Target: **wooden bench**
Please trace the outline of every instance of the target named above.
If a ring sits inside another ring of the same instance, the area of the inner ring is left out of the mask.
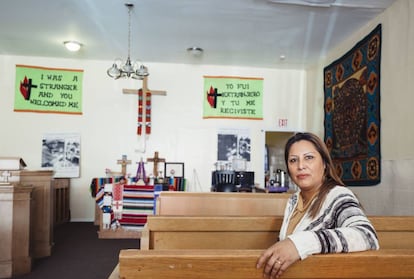
[[[122,279],[153,278],[262,278],[261,270],[255,270],[255,264],[260,253],[274,242],[277,238],[282,220],[281,216],[178,216],[150,216],[147,225],[149,242],[147,247],[141,247],[141,250],[122,250],[119,257],[119,268],[114,275],[120,274]],[[369,218],[377,230],[381,248],[379,251],[370,251],[355,253],[320,255],[315,255],[290,267],[282,278],[414,278],[414,217],[408,216],[370,216]]]
[[[369,216],[369,218],[377,232],[378,237],[381,249],[414,249],[414,216]]]
[[[256,261],[263,250],[149,250],[145,251],[135,250],[122,250],[120,254],[120,262],[119,271],[122,279],[140,279],[155,278],[198,279],[242,279],[263,278],[262,270],[256,269]],[[313,255],[304,260],[295,263],[283,274],[282,278],[392,278],[414,278],[414,249],[400,249],[396,250],[384,249],[384,250],[342,254]]]
[[[275,216],[273,217],[265,216],[189,216],[150,216],[141,239],[141,250],[194,249],[265,249],[274,243],[277,239],[283,218],[282,216]],[[414,249],[414,217],[408,216],[368,216],[376,229],[380,244],[381,249]]]
[[[208,210],[199,210],[206,205],[197,206],[189,205],[190,211],[185,208],[177,210],[173,203],[174,192],[170,194],[156,206],[161,208],[159,214],[149,218],[141,240],[141,250],[122,250],[119,257],[120,261],[109,279],[162,278],[262,278],[262,271],[255,268],[255,264],[260,253],[276,241],[282,221],[282,212],[268,213],[263,208],[255,209],[257,213],[246,216],[237,215],[237,210],[227,216],[228,211],[210,206]],[[373,216],[369,217],[377,231],[382,250],[356,253],[320,255],[312,256],[291,266],[282,278],[414,278],[414,217],[404,216]],[[173,215],[167,212],[167,208],[175,210]],[[267,197],[280,197],[271,195],[260,194]],[[246,203],[241,202],[236,204],[243,207]],[[264,212],[262,216],[257,216],[259,212]],[[214,215],[221,212],[222,216]],[[169,207],[162,205],[170,203]]]
[[[255,216],[259,215],[266,216],[283,215],[285,206],[288,199],[292,193],[278,193],[274,194],[258,193],[237,193],[215,192],[202,192],[204,193],[164,191],[166,192],[160,192],[156,200],[156,216],[213,216]],[[149,249],[149,234],[148,225],[146,225],[140,236],[140,249]],[[108,279],[119,279],[119,265],[117,265]],[[245,223],[245,228],[252,225]]]
[[[157,230],[154,226],[167,220],[165,217],[169,216],[210,216],[209,222],[214,222],[216,216],[244,216],[268,216],[283,215],[287,201],[291,194],[286,193],[278,194],[252,193],[231,193],[219,192],[203,193],[181,192],[161,192],[158,197],[156,203],[156,216],[164,216],[157,218],[147,217],[153,221],[150,230],[147,223],[141,235],[140,249],[150,249],[149,244],[149,231]],[[253,225],[243,221],[246,228]],[[269,232],[266,232],[266,239],[272,237]],[[172,225],[175,227],[180,226],[182,223]],[[193,226],[193,224],[189,224],[186,228]],[[255,237],[250,233],[251,238]],[[275,227],[280,227],[278,223]],[[208,237],[205,233],[203,237]],[[225,219],[226,221],[231,219]]]
[[[269,194],[263,193],[238,193],[216,192],[201,193],[185,192],[161,192],[158,197],[156,203],[156,215],[169,216],[258,216],[268,216],[283,215],[287,199],[292,195],[288,193]]]

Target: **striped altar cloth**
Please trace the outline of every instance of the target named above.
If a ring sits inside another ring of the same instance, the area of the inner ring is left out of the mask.
[[[113,213],[111,213],[111,223],[118,221],[121,226],[125,228],[130,228],[137,229],[141,228],[146,224],[148,215],[153,215],[154,209],[154,185],[127,185],[123,185],[123,195],[122,202],[123,206],[122,211],[122,218],[116,220]],[[103,198],[105,194],[105,189],[104,184],[99,190],[96,195],[95,199],[100,209],[105,213],[112,210],[104,206]]]

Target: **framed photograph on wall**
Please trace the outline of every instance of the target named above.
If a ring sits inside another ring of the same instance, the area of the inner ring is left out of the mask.
[[[54,178],[75,178],[80,177],[80,163],[81,155],[80,148],[80,134],[76,133],[50,133],[43,135],[41,147],[42,149],[41,165],[42,169],[50,169],[54,171]]]
[[[166,162],[164,165],[164,169],[165,177],[169,177],[173,176],[177,178],[184,178],[184,163],[180,162]]]

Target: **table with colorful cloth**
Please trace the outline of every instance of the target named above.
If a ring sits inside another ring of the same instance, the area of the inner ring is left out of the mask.
[[[140,229],[146,224],[147,216],[154,214],[154,185],[149,185],[121,184],[119,182],[121,177],[109,177],[105,178],[93,178],[91,185],[92,194],[95,191],[94,197],[97,205],[103,214],[110,214],[110,219],[111,229],[120,226],[127,229]],[[105,196],[114,200],[109,203],[105,201]],[[108,191],[108,186],[113,187],[113,191]],[[120,205],[118,211],[116,210],[118,205]]]

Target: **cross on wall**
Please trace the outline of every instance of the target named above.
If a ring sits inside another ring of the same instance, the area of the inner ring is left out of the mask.
[[[150,90],[148,87],[148,76],[147,76],[143,78],[142,86],[142,90],[145,92],[150,91],[152,95],[166,96],[166,91],[160,90]],[[126,94],[137,94],[138,89],[123,89],[123,93]]]
[[[151,131],[151,95],[160,95],[165,96],[167,91],[153,90],[148,90],[148,78],[147,76],[143,78],[142,89],[137,90],[135,89],[123,89],[123,94],[138,94],[138,125],[137,134],[140,135],[145,131],[145,134],[149,135]],[[144,125],[146,129],[142,129]]]

